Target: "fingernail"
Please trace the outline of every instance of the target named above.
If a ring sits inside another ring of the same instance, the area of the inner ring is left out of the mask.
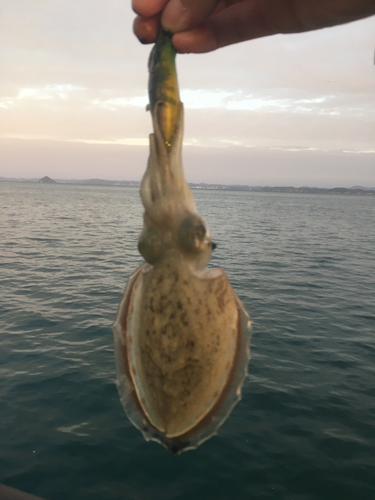
[[[185,29],[189,20],[189,12],[187,8],[182,4],[181,0],[171,0],[167,5],[163,13],[162,18],[162,24],[165,29],[173,32]]]

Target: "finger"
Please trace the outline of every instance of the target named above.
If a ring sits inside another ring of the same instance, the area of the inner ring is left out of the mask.
[[[182,32],[176,33],[173,37],[173,44],[179,52],[190,52],[199,53],[208,52],[232,44],[260,37],[281,33],[294,33],[307,31],[347,22],[374,14],[375,10],[375,2],[367,0],[348,0],[342,3],[335,0],[321,0],[314,2],[306,2],[306,0],[245,0],[235,3],[226,1],[232,5],[219,10],[207,20],[195,28]],[[351,5],[346,7],[345,2]]]
[[[206,19],[214,11],[220,0],[170,0],[167,4],[162,14],[162,24],[165,29],[172,32],[176,32],[186,30],[194,27]]]
[[[249,0],[244,2],[236,3],[214,15],[210,19],[193,29],[177,33],[173,37],[173,43],[178,52],[187,52],[200,53],[212,51],[225,46],[254,38],[270,35],[276,33],[265,22],[262,12],[258,10],[256,0]]]
[[[216,48],[260,37],[282,33],[295,33],[313,30],[359,19],[375,13],[375,0],[346,0],[342,1],[332,0],[317,0],[313,2],[306,2],[306,0],[245,0],[238,3],[233,4],[210,18],[207,26],[216,42]]]
[[[151,17],[161,12],[169,0],[132,0],[132,7],[135,12],[139,15],[145,17]]]
[[[207,23],[194,29],[174,34],[172,38],[172,42],[178,53],[206,53],[215,50],[219,47],[215,36],[209,26],[208,28]]]
[[[146,18],[139,16],[135,18],[133,25],[133,29],[134,33],[137,37],[141,43],[145,44],[154,43],[156,39],[160,25],[160,14],[152,17]]]

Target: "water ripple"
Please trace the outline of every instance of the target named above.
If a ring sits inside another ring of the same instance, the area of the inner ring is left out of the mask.
[[[115,386],[111,325],[127,278],[142,262],[136,248],[142,221],[138,190],[101,187],[0,183],[2,205],[0,253],[0,322],[0,380],[1,434],[0,482],[55,500],[116,500],[123,498],[138,500],[201,499],[366,500],[375,498],[375,368],[374,363],[375,341],[375,234],[374,229],[375,199],[359,197],[200,191],[196,193],[198,207],[209,223],[217,247],[211,265],[225,268],[233,286],[253,318],[252,358],[242,400],[219,433],[196,452],[187,453],[176,459],[155,443],[145,443],[123,414]]]

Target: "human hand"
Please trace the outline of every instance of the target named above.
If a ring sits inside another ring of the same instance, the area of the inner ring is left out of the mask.
[[[133,8],[138,15],[134,22],[134,32],[142,43],[154,43],[160,25],[174,34],[172,40],[178,52],[192,52],[199,53],[208,52],[224,46],[273,34],[303,32],[350,22],[375,14],[375,0],[215,0],[132,0]]]

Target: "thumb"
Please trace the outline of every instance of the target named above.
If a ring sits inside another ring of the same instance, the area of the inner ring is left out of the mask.
[[[214,10],[220,0],[170,0],[164,9],[161,20],[162,25],[165,29],[174,33],[177,32],[193,28],[206,19]]]

